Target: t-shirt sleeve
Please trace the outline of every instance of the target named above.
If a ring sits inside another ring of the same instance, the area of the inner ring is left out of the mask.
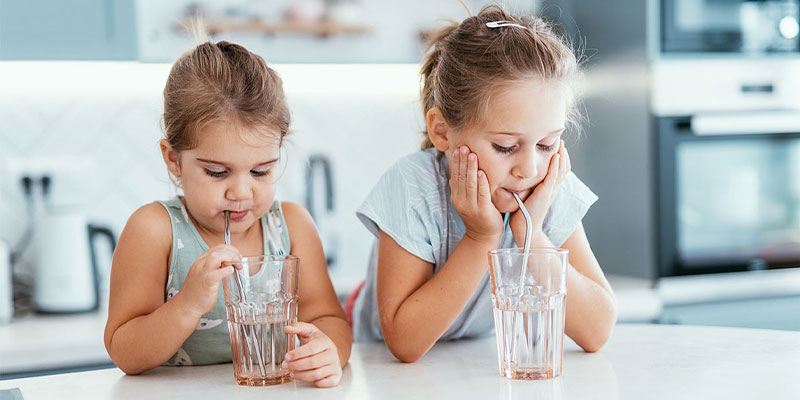
[[[369,231],[377,237],[381,230],[391,237],[400,246],[412,254],[430,263],[434,263],[434,249],[438,244],[438,230],[430,208],[426,203],[426,196],[434,189],[435,183],[427,181],[423,175],[428,172],[400,163],[393,166],[384,174],[355,214]]]
[[[597,201],[598,198],[574,173],[570,172],[560,186],[559,191],[545,217],[543,224],[543,231],[555,246],[561,246],[575,230],[578,224],[582,219],[592,204]]]

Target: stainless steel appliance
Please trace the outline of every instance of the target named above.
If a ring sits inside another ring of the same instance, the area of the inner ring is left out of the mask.
[[[797,1],[771,1],[751,2],[728,0],[659,0],[615,2],[594,2],[586,0],[546,0],[540,9],[552,12],[588,56],[585,105],[590,123],[585,137],[571,148],[574,169],[601,198],[584,219],[588,238],[605,272],[651,278],[664,307],[658,322],[735,326],[800,330],[800,318],[795,311],[800,303],[800,267],[800,208],[798,204],[800,129],[800,57],[795,30]]]
[[[659,276],[664,277],[710,273],[800,267],[800,101],[795,94],[800,92],[800,60],[697,60],[661,60],[653,64],[652,103],[655,129],[658,262]]]
[[[798,50],[798,0],[760,0],[756,1],[728,0],[663,0],[658,3],[661,17],[659,40],[662,51],[666,53],[697,52],[705,53],[758,52],[790,52]]]

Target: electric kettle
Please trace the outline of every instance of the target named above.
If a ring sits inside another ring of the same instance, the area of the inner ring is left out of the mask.
[[[38,311],[43,312],[62,313],[91,311],[99,309],[100,289],[100,277],[94,240],[97,235],[107,238],[113,251],[116,241],[112,231],[107,227],[88,224],[84,215],[73,211],[62,210],[47,213],[38,220],[32,244],[35,250],[35,266],[33,288],[33,304]]]

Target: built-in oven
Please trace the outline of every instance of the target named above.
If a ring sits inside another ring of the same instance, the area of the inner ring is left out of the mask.
[[[800,60],[698,60],[662,61],[654,65],[653,116],[656,163],[655,176],[657,263],[660,277],[800,267],[800,102],[800,78]]]
[[[775,52],[798,52],[798,0],[759,0],[755,1],[731,0],[659,0],[657,4],[660,21],[659,44],[662,53]]]

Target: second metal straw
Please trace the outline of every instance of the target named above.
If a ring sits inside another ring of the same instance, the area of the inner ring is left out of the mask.
[[[528,261],[528,254],[530,250],[530,242],[532,234],[532,225],[531,218],[523,202],[517,193],[513,193],[514,196],[525,219],[526,225],[526,234],[524,242],[523,253],[523,257],[521,275],[520,281],[521,285],[520,290],[523,290],[524,283],[525,273],[527,269]]]
[[[247,347],[250,348],[252,339],[252,347],[256,354],[257,363],[262,376],[266,376],[266,372],[259,345],[260,340],[257,337],[257,331],[253,331],[251,335],[248,336],[247,331],[249,330],[247,326],[243,326],[243,330]],[[241,299],[241,302],[247,304],[246,293],[238,271],[234,269],[233,273],[236,284],[238,288]],[[224,213],[225,218],[224,239],[226,245],[231,245],[230,234],[230,211],[225,210]]]

